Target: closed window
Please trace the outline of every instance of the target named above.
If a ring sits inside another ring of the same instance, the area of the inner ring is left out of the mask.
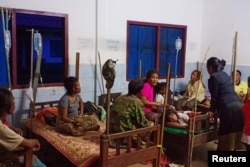
[[[127,28],[128,26],[127,45],[127,80],[138,78],[145,78],[146,73],[149,69],[154,68],[158,70],[160,78],[166,78],[167,67],[170,62],[171,65],[171,77],[177,76],[178,77],[183,77],[185,70],[185,51],[186,31],[187,27],[182,25],[170,25],[166,24],[146,23],[136,22],[132,21],[128,21]],[[176,48],[176,40],[178,37],[181,42],[181,48]]]
[[[0,51],[0,59],[5,62],[5,67],[1,67],[5,72],[1,75],[5,77],[0,80],[0,85],[5,86],[9,86],[8,79],[8,73],[10,73],[11,83],[11,87],[16,88],[23,88],[29,86],[30,79],[34,79],[36,67],[38,53],[37,52],[35,44],[32,41],[32,35],[31,31],[33,28],[34,32],[40,32],[42,39],[42,54],[39,81],[39,85],[48,86],[62,85],[63,80],[67,75],[68,71],[68,18],[67,14],[51,13],[47,12],[35,11],[16,9],[11,10],[10,24],[9,28],[11,33],[11,46],[9,56],[9,65],[10,69],[9,71],[5,70],[7,65],[5,54]],[[4,39],[0,37],[0,42],[4,43]],[[31,49],[33,43],[33,50]]]

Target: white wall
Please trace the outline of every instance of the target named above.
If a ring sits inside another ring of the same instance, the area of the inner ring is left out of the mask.
[[[206,50],[210,45],[210,49],[208,53],[208,58],[214,56],[223,59],[227,61],[226,72],[230,73],[232,61],[233,45],[233,41],[237,30],[238,34],[238,40],[236,64],[238,69],[240,69],[242,73],[242,79],[246,81],[248,76],[250,76],[249,67],[250,43],[250,23],[247,18],[250,13],[249,7],[250,5],[250,1],[246,0],[236,1],[238,0],[205,0],[204,3],[202,23],[202,50]],[[206,68],[204,74],[206,79],[208,78]]]
[[[187,1],[179,0],[156,0],[153,2],[149,0],[77,0],[73,1],[63,0],[45,0],[41,1],[25,0],[1,0],[1,5],[5,7],[26,9],[62,13],[67,13],[69,16],[69,53],[70,57],[69,62],[70,75],[74,75],[75,53],[79,51],[81,56],[80,61],[81,65],[80,78],[83,87],[87,94],[86,98],[94,99],[94,97],[89,94],[93,94],[94,86],[94,76],[95,68],[93,65],[95,64],[97,51],[100,51],[102,65],[108,58],[119,59],[117,67],[117,78],[114,87],[113,86],[114,91],[126,91],[127,87],[127,82],[125,81],[126,61],[126,44],[127,20],[150,22],[158,23],[186,25],[188,26],[187,45],[187,62],[192,62],[197,61],[197,57],[199,57],[200,51],[202,8],[203,1],[199,0],[191,0]],[[101,91],[101,81],[98,66],[97,85],[97,96]],[[50,97],[58,93],[54,88],[52,90],[48,89]],[[111,47],[115,44],[115,48]]]
[[[105,32],[105,40],[110,39],[114,39],[118,40],[121,45],[120,56],[118,57],[122,57],[121,63],[125,63],[126,59],[126,36],[127,20],[140,21],[144,22],[165,23],[181,25],[188,25],[187,39],[187,43],[197,44],[195,48],[190,49],[188,46],[187,51],[187,62],[193,62],[194,58],[195,60],[199,54],[199,46],[201,38],[201,26],[202,14],[201,16],[202,8],[202,0],[190,0],[186,1],[182,0],[154,0],[156,1],[148,0],[106,0],[107,5],[105,15],[106,13]]]

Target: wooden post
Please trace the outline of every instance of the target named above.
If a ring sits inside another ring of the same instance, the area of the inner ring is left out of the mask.
[[[106,132],[107,136],[109,133],[109,129],[110,115],[110,95],[111,89],[107,89],[107,104],[106,119]]]
[[[171,64],[168,64],[166,79],[166,92],[164,102],[164,104],[161,123],[160,139],[160,144],[161,148],[159,149],[162,149],[160,152],[159,150],[159,159],[161,159],[161,156],[163,151],[162,151],[163,149],[163,142],[164,133],[165,117],[166,111],[168,100],[168,94],[170,78],[170,74]],[[158,166],[160,166],[160,162],[162,161],[159,161],[158,164]]]
[[[80,54],[78,51],[76,54],[76,59],[75,72],[75,76],[78,80],[79,78],[79,64],[80,58]]]
[[[25,161],[25,167],[32,167],[33,165],[32,166],[33,158],[33,150],[31,149],[27,149],[25,152],[25,157],[24,155]]]
[[[98,51],[99,64],[101,77],[102,86],[103,92],[101,93],[105,94],[105,92],[103,80],[102,72],[102,68],[101,65],[102,67],[101,61],[100,54]]]

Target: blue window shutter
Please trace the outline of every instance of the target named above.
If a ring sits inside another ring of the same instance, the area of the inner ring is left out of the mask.
[[[154,27],[146,26],[134,25],[130,25],[129,30],[129,44],[128,67],[127,72],[128,70],[128,79],[132,79],[141,77],[144,78],[146,73],[150,68],[154,68],[155,63],[155,59],[156,39],[156,28]]]
[[[160,49],[159,66],[159,76],[164,76],[166,75],[167,65],[169,63],[171,63],[168,55],[170,55],[170,51],[173,50],[170,45],[168,41],[168,32],[167,28],[161,28],[160,45]],[[171,71],[172,73],[172,70]]]
[[[175,41],[178,37],[179,36],[182,40],[183,33],[181,29],[171,28],[161,28],[160,47],[160,51],[159,70],[159,76],[162,77],[166,76],[167,65],[170,63],[171,65],[171,75],[172,77],[175,76],[175,72],[176,58],[177,58],[177,66],[176,74],[179,75],[182,70],[181,61],[184,59],[181,57],[182,53],[181,55],[182,50],[179,51],[178,56],[178,58],[177,55],[177,51],[175,47]]]
[[[0,21],[1,19],[0,24],[0,86],[6,87],[7,85],[8,87],[7,67],[6,56],[5,52],[4,35],[3,31],[4,29],[2,23],[2,14],[0,14]]]
[[[154,68],[155,68],[155,60],[156,42],[156,29],[155,27],[143,26],[145,27],[141,27],[141,42],[140,40],[141,48],[141,60],[142,64],[141,69],[142,74],[141,75],[142,78],[145,78],[146,73],[149,69]]]
[[[141,26],[130,25],[129,30],[129,50],[128,61],[127,69],[128,79],[134,79],[139,77],[139,59],[140,55],[139,50],[139,33],[140,29],[138,28]]]

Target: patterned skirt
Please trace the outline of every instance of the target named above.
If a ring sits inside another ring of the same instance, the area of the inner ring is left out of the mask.
[[[66,133],[75,136],[80,136],[85,134],[87,132],[85,131],[94,130],[99,130],[99,125],[95,117],[96,116],[90,115],[85,115],[81,116],[75,117],[73,119],[80,124],[76,126],[72,123],[66,123],[61,121],[57,123],[57,130],[63,133]]]

